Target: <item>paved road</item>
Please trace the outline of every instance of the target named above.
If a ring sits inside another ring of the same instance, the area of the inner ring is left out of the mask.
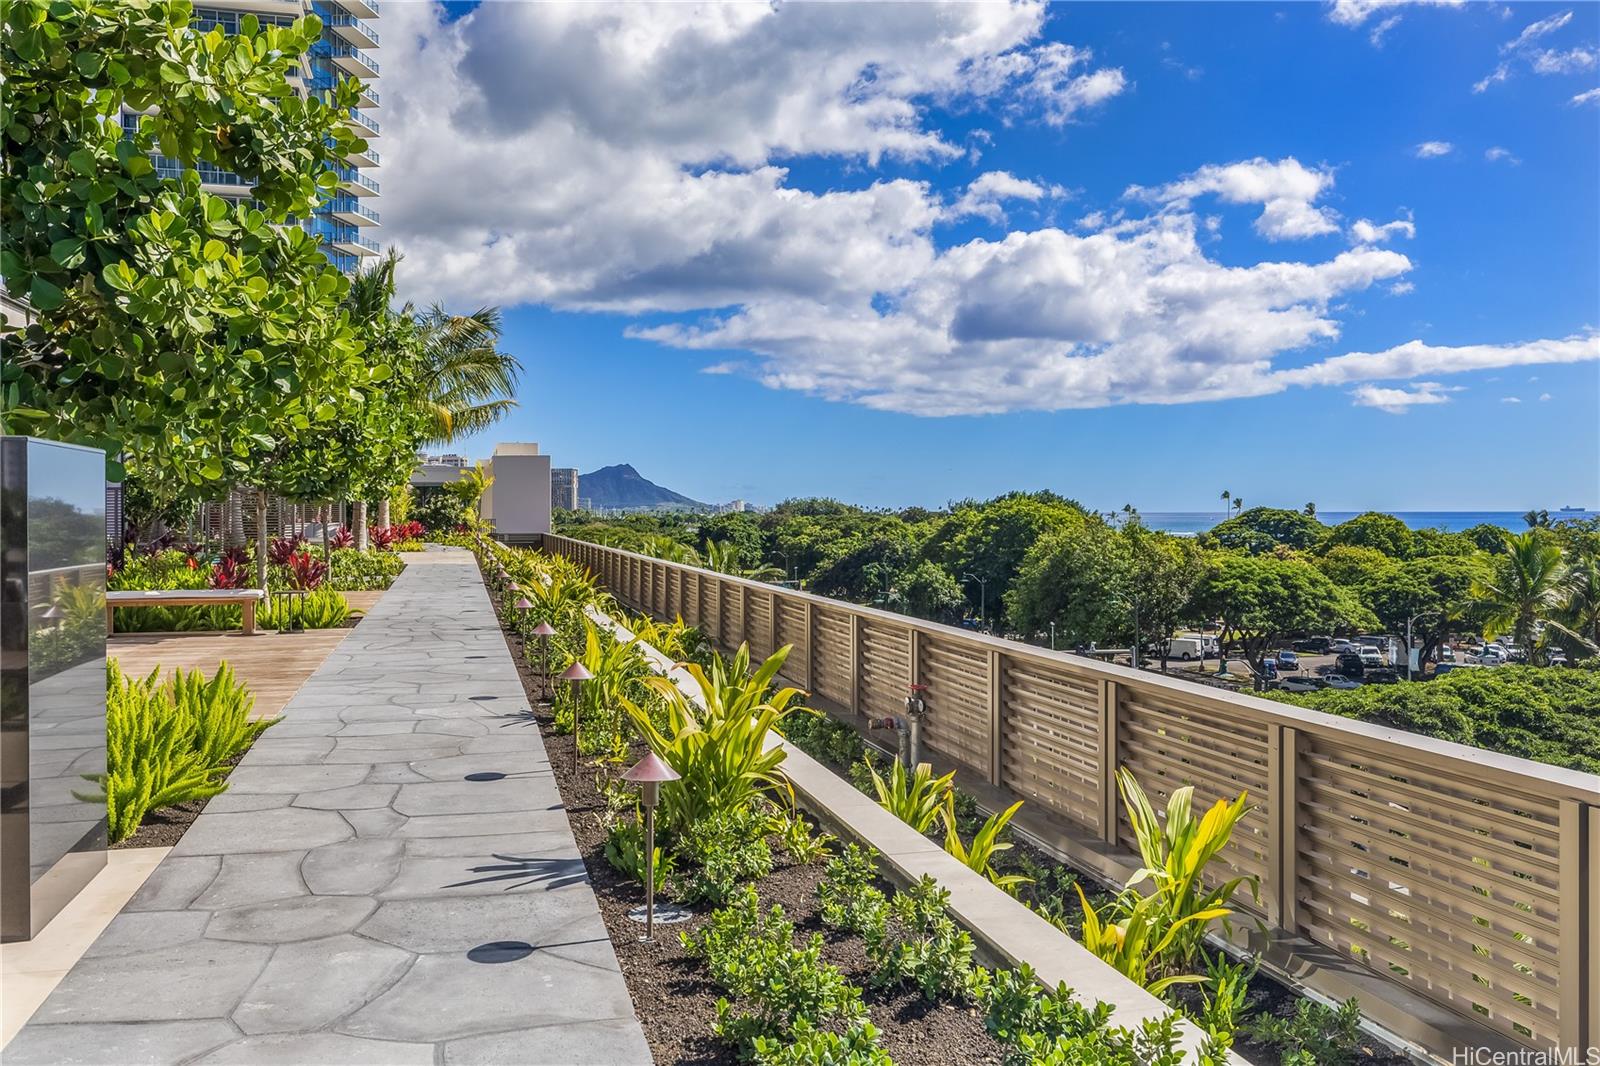
[[[649,1053],[567,822],[538,732],[470,554],[432,551],[407,569],[379,605],[324,662],[234,772],[230,791],[218,797],[3,1053],[7,1066],[40,1063],[379,1063],[392,1066],[470,1063],[649,1063]]]

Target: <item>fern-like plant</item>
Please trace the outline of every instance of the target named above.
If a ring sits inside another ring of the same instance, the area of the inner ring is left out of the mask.
[[[144,678],[125,678],[115,660],[107,661],[107,773],[84,776],[101,787],[99,793],[74,793],[81,801],[106,803],[109,839],[114,843],[134,834],[150,810],[209,798],[224,790],[227,760],[240,752],[276,720],[249,721],[253,700],[225,663],[209,681],[199,670],[187,675],[179,670],[169,682],[159,681],[159,667]]]

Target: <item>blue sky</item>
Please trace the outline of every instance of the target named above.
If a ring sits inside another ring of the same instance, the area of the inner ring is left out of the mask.
[[[505,308],[505,343],[528,367],[516,415],[464,451],[486,455],[495,439],[538,440],[561,466],[632,462],[646,477],[702,500],[828,495],[867,505],[921,504],[1047,487],[1103,509],[1208,510],[1225,486],[1252,503],[1351,509],[1509,509],[1600,501],[1600,100],[1574,101],[1600,84],[1600,7],[1589,5],[1092,4],[972,14],[971,8],[886,31],[890,9],[833,9],[827,24],[791,12],[706,27],[689,15],[500,5],[443,15],[385,8],[384,234],[405,252],[407,293],[461,307],[492,301]],[[806,72],[843,51],[858,68]],[[687,35],[694,62],[671,49]]]

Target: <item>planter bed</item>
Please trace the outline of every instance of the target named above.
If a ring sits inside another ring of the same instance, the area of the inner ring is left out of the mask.
[[[1003,873],[1019,873],[1041,879],[1047,875],[1062,898],[1070,897],[1070,904],[1062,910],[1066,920],[1061,923],[1074,940],[1081,940],[1082,914],[1071,884],[1079,884],[1092,905],[1099,910],[1116,897],[1116,890],[1091,874],[1059,860],[1012,833],[1007,835],[1013,846],[996,860],[996,869]],[[1241,1017],[1249,1019],[1259,1016],[1290,1019],[1306,997],[1266,973],[1257,972],[1252,978]],[[1349,1058],[1342,1060],[1352,1066],[1405,1066],[1414,1060],[1409,1056],[1389,1048],[1363,1031]],[[1243,1026],[1236,1033],[1233,1051],[1255,1066],[1279,1066],[1283,1056],[1279,1047],[1253,1039],[1248,1028]],[[790,741],[841,777],[851,779],[850,770],[819,745],[803,745]],[[1201,998],[1196,986],[1179,986],[1164,998],[1195,1015]],[[1031,905],[1042,902],[1034,885],[1023,885],[1016,896]],[[982,818],[970,815],[962,821],[961,832],[967,836]],[[928,838],[942,844],[942,834],[929,833]],[[851,728],[830,718],[841,729]]]
[[[657,928],[654,944],[642,944],[643,927],[626,916],[628,911],[644,902],[644,886],[614,869],[604,855],[606,835],[599,818],[606,805],[595,786],[594,760],[586,755],[582,772],[574,773],[575,748],[572,735],[554,732],[552,712],[537,702],[538,681],[523,652],[522,641],[514,632],[505,631],[566,807],[568,816],[645,1034],[657,1063],[739,1064],[736,1048],[712,1034],[720,990],[706,978],[701,962],[685,954],[679,931],[696,932],[705,926],[713,906],[697,905],[691,921]],[[872,989],[869,982],[875,966],[858,937],[825,928],[820,921],[816,886],[823,876],[823,864],[786,865],[781,857],[774,871],[756,884],[764,908],[779,903],[802,936],[823,933],[826,960],[838,967],[852,984],[861,987],[882,1047],[899,1064],[1001,1063],[1002,1049],[986,1030],[978,1007],[926,1002],[915,988]],[[634,757],[644,754],[644,746],[635,744]]]
[[[596,777],[599,760],[585,755],[583,768],[575,766],[576,754],[571,734],[556,733],[554,712],[538,705],[538,678],[515,628],[503,624],[502,631],[511,649],[539,725],[608,928],[654,1053],[663,1062],[741,1062],[736,1045],[713,1034],[721,988],[710,979],[718,964],[706,962],[681,944],[679,932],[700,936],[703,929],[723,924],[722,943],[743,944],[753,935],[758,943],[773,943],[761,930],[752,911],[730,910],[727,921],[711,922],[712,905],[703,905],[691,921],[662,929],[654,946],[640,945],[641,927],[627,918],[627,911],[643,902],[643,889],[636,879],[614,869],[607,857],[607,797]],[[1008,1050],[985,1029],[985,1010],[960,992],[929,1003],[916,988],[872,989],[872,978],[884,959],[878,951],[871,960],[862,940],[824,926],[816,887],[824,878],[823,862],[807,865],[786,864],[783,849],[774,847],[774,870],[757,883],[761,911],[779,903],[802,943],[813,933],[821,935],[823,961],[837,967],[844,979],[859,988],[880,1048],[899,1062],[1003,1062]],[[1036,912],[1052,915],[1065,934],[1079,940],[1081,920],[1076,884],[1099,909],[1114,898],[1117,890],[1019,840],[1012,849],[997,856],[996,873],[1020,873],[1039,880],[1041,890],[1024,885],[1015,893],[1020,902],[1052,904]],[[863,788],[862,775],[843,765],[861,738],[849,727],[833,723],[848,739],[804,729],[811,737],[790,739],[790,744],[820,760],[822,766],[804,760],[805,788],[821,787],[820,769]],[[1312,1005],[1279,981],[1258,973],[1251,976],[1237,1018],[1294,1018]],[[1308,1060],[1384,1066],[1410,1061],[1362,1034]],[[1285,1060],[1283,1041],[1256,1042],[1245,1025],[1235,1035],[1234,1059],[1266,1066]],[[1325,1032],[1333,1032],[1332,1013],[1318,1008],[1316,1016],[1298,1018],[1305,1048],[1313,1048]],[[1018,963],[1030,958],[1047,971],[1058,968],[1053,956],[1037,954],[1030,942],[1017,942],[1006,948],[990,947]],[[1196,1009],[1203,999],[1198,985],[1175,987],[1167,1001]],[[969,838],[978,820],[976,805],[967,800],[956,808],[963,839]],[[826,821],[838,817],[843,796],[832,792],[820,810]],[[1159,1006],[1146,995],[1150,1008],[1129,1006],[1134,1022]],[[996,914],[974,919],[985,929],[991,916],[1001,927],[1015,920]],[[643,755],[645,746],[635,739],[623,764]],[[930,834],[942,856],[943,833]],[[880,829],[859,829],[875,841]],[[923,898],[935,882],[924,877]],[[1355,1018],[1345,1012],[1344,1027],[1348,1030]],[[877,825],[877,813],[861,825]],[[855,798],[844,805],[851,809],[862,802]],[[855,824],[853,815],[845,819],[846,830]],[[497,615],[506,606],[495,597]],[[615,814],[614,787],[609,812]],[[738,930],[729,941],[727,928]]]

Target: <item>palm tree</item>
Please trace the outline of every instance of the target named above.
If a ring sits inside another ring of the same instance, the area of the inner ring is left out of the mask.
[[[1563,601],[1552,624],[1558,629],[1585,646],[1590,654],[1600,652],[1600,557],[1590,555],[1570,567]]]
[[[447,444],[490,427],[515,406],[514,393],[521,366],[516,357],[497,349],[502,329],[499,309],[487,306],[467,315],[452,315],[437,304],[420,314],[409,303],[394,311],[396,268],[402,256],[392,247],[386,255],[356,272],[345,302],[356,320],[372,321],[390,316],[409,317],[416,325],[416,339],[422,359],[421,388],[415,400],[429,424],[423,444]],[[365,503],[357,502],[359,537],[365,534]],[[388,525],[388,499],[379,503],[379,525]]]
[[[764,563],[753,567],[742,567],[739,548],[730,539],[720,542],[707,538],[702,556],[704,566],[716,572],[762,582],[784,578],[784,572],[776,566]]]
[[[1231,491],[1224,489],[1221,494],[1220,498],[1224,505],[1224,516],[1226,517],[1230,508],[1230,501],[1232,497]]]
[[[1551,615],[1559,603],[1564,589],[1565,568],[1561,548],[1535,529],[1522,534],[1503,533],[1507,553],[1501,557],[1493,580],[1474,586],[1473,595],[1484,605],[1486,626],[1493,634],[1511,630],[1517,643],[1525,648],[1530,647],[1536,621]]]
[[[499,421],[517,403],[513,397],[521,366],[516,357],[497,349],[501,333],[501,317],[498,308],[485,307],[466,315],[452,315],[436,304],[426,312],[415,316],[419,329],[423,351],[425,393],[420,399],[430,414],[432,425],[427,442],[445,444],[481,431]]]

